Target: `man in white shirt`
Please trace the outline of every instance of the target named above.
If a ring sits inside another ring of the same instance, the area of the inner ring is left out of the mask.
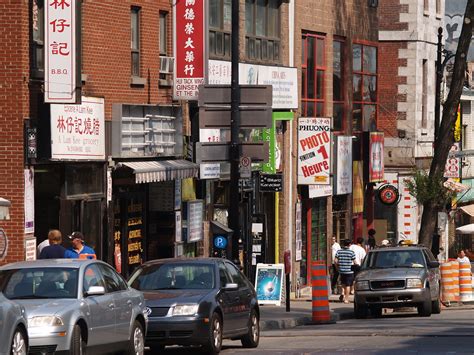
[[[458,253],[458,256],[457,261],[460,263],[470,263],[470,259],[466,256],[464,250],[460,250]]]
[[[337,268],[335,264],[335,258],[337,251],[341,249],[340,245],[337,241],[335,236],[333,236],[332,239],[331,254],[332,252],[332,268],[331,287],[333,294],[337,294],[338,292],[337,287],[337,283],[339,275]]]
[[[353,244],[348,248],[351,250],[355,253],[355,257],[356,257],[355,261],[355,265],[353,266],[354,270],[354,278],[355,278],[360,269],[360,267],[366,255],[366,251],[364,247],[362,245],[364,241],[362,237],[358,237],[360,238],[357,238],[357,244]],[[351,294],[355,293],[354,292],[353,285],[351,289]]]

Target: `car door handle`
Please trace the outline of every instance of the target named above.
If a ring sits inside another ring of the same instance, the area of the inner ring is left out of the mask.
[[[132,306],[132,302],[133,301],[129,300],[127,301],[127,305],[131,307]]]
[[[114,309],[114,304],[112,303],[108,305],[109,310],[110,309]]]

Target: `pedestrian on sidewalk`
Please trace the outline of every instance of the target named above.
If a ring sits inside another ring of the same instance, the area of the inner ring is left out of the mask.
[[[358,237],[360,238],[357,238],[356,244],[351,244],[349,248],[351,250],[354,252],[356,258],[355,260],[355,264],[351,266],[354,272],[354,280],[360,270],[363,261],[366,255],[366,251],[364,247],[363,246],[364,239],[362,237]],[[354,294],[354,288],[352,284],[351,289],[351,294]]]
[[[90,247],[85,245],[84,237],[82,233],[77,231],[68,236],[72,243],[72,248],[67,249],[65,256],[66,258],[87,259],[96,259],[96,254],[94,250]]]
[[[340,245],[337,241],[336,236],[332,236],[332,245],[331,247],[332,255],[331,276],[331,289],[333,294],[338,294],[338,287],[337,287],[339,275],[335,261],[337,251],[341,249]]]
[[[470,259],[466,256],[464,250],[463,251],[462,249],[458,251],[458,256],[457,261],[460,263],[470,263]]]
[[[351,266],[355,264],[356,257],[354,251],[349,249],[351,243],[350,240],[344,240],[342,249],[338,250],[336,254],[336,263],[340,276],[342,287],[343,293],[339,299],[345,303],[349,303],[349,298],[350,290],[354,280],[354,272]]]
[[[375,237],[376,231],[373,229],[369,229],[368,232],[368,239],[367,243],[368,247],[369,250],[374,249],[376,246],[376,242]]]
[[[61,245],[62,241],[62,233],[58,230],[54,229],[49,231],[48,235],[48,239],[49,245],[43,247],[39,255],[38,259],[56,259],[65,257],[66,249]]]

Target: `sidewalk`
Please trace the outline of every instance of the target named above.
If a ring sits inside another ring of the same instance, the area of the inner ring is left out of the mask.
[[[291,299],[291,311],[287,313],[284,303],[280,307],[269,305],[260,305],[261,320],[260,321],[260,327],[262,331],[293,328],[297,326],[311,324],[312,320],[312,302],[308,299]],[[340,302],[337,295],[331,295],[329,301],[332,322],[354,318],[352,298],[350,298],[351,303],[347,304]],[[454,303],[449,307],[443,307],[443,311],[465,309],[470,309],[474,310],[474,302],[469,302],[468,304],[460,305]]]

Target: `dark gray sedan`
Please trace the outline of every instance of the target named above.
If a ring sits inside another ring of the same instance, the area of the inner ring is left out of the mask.
[[[74,355],[84,353],[89,349],[101,354],[119,350],[126,350],[128,354],[143,354],[147,320],[143,295],[139,292],[130,288],[119,274],[108,264],[95,260],[52,259],[8,264],[0,268],[0,289],[8,299],[12,300],[24,307],[27,318],[27,327],[31,353],[46,353],[62,352]]]
[[[145,343],[156,352],[161,350],[167,345],[201,345],[208,354],[217,354],[221,349],[223,338],[240,339],[244,347],[254,348],[259,344],[259,309],[255,291],[253,286],[234,264],[227,260],[214,258],[200,258],[198,259],[169,259],[152,261],[144,264],[134,272],[129,281],[130,286],[144,293],[149,316],[149,328]]]
[[[0,292],[0,355],[26,355],[28,351],[28,342],[25,312],[23,307],[9,300]]]

